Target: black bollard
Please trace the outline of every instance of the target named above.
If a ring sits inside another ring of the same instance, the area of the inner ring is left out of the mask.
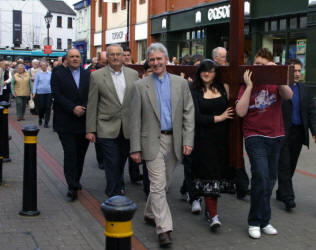
[[[41,213],[37,210],[37,158],[36,154],[37,142],[37,135],[39,131],[38,127],[34,125],[27,125],[23,127],[22,131],[24,135],[24,163],[23,186],[23,210],[18,214],[25,216],[36,216]]]
[[[11,158],[9,156],[9,147],[8,130],[8,107],[11,105],[7,102],[5,101],[2,101],[1,103],[0,101],[0,105],[4,107],[3,112],[3,125],[4,135],[2,143],[3,143],[3,162],[10,162],[11,160]]]
[[[135,203],[128,198],[124,196],[114,196],[109,199],[101,204],[101,209],[105,217],[106,221],[105,231],[104,233],[106,237],[106,250],[131,250],[131,236],[133,235],[132,226],[132,219],[137,208]]]
[[[3,162],[3,142],[2,144],[3,138],[3,113],[4,107],[0,106],[0,186],[2,185],[3,177],[3,170],[2,166]]]

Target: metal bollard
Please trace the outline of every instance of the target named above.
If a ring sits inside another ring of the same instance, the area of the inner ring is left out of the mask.
[[[0,105],[4,107],[3,112],[3,125],[4,135],[2,143],[3,143],[3,162],[10,162],[11,160],[11,158],[9,156],[9,148],[8,131],[8,107],[11,105],[7,102],[5,101],[1,101],[3,102],[0,102]]]
[[[4,107],[0,106],[0,186],[2,185],[3,177],[3,170],[2,166],[3,162],[3,142],[2,144],[3,140],[3,113]]]
[[[19,214],[25,216],[36,216],[41,213],[37,210],[37,158],[36,154],[37,142],[37,135],[39,131],[38,127],[34,125],[27,125],[23,127],[22,131],[24,135],[24,163],[23,186],[23,207]]]
[[[128,198],[124,196],[114,196],[107,200],[101,204],[101,209],[105,217],[106,221],[105,231],[104,233],[106,237],[106,250],[131,250],[131,236],[133,235],[132,226],[132,219],[137,208],[135,203]]]

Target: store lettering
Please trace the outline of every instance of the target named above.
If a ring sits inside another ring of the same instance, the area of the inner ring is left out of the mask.
[[[216,8],[209,9],[208,14],[208,19],[209,21],[222,19],[229,18],[230,16],[230,5],[226,5],[224,6],[223,6]]]
[[[123,38],[123,31],[119,31],[121,32],[116,32],[112,33],[112,39],[114,40],[118,40]]]

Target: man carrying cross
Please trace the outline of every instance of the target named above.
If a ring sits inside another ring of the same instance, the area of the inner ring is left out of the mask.
[[[248,232],[250,237],[257,239],[261,237],[261,233],[260,228],[265,234],[274,235],[278,232],[270,223],[271,214],[270,201],[271,194],[276,181],[281,139],[284,135],[284,129],[282,115],[282,99],[291,99],[293,94],[289,86],[285,85],[254,85],[251,79],[252,73],[247,69],[244,75],[245,85],[241,87],[238,98],[236,108],[236,112],[238,116],[243,117],[243,129],[245,141],[245,147],[250,160],[252,177],[251,182],[251,204],[248,219],[248,223],[249,227]],[[255,56],[254,65],[275,65],[272,61],[272,54],[266,49],[260,49]]]

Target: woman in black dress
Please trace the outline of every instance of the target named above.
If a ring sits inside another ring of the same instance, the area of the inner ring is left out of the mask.
[[[219,228],[221,224],[218,218],[217,211],[217,200],[220,195],[220,187],[223,176],[223,170],[227,167],[228,161],[228,137],[229,133],[228,128],[228,120],[233,118],[234,111],[229,105],[228,101],[229,97],[229,89],[227,84],[223,84],[217,81],[215,67],[214,63],[210,60],[204,60],[198,68],[192,87],[192,93],[195,109],[195,142],[194,146],[192,170],[193,188],[193,192],[195,199],[192,204],[192,212],[201,212],[199,196],[205,196],[205,201],[206,211],[208,214],[210,228],[215,231]]]

